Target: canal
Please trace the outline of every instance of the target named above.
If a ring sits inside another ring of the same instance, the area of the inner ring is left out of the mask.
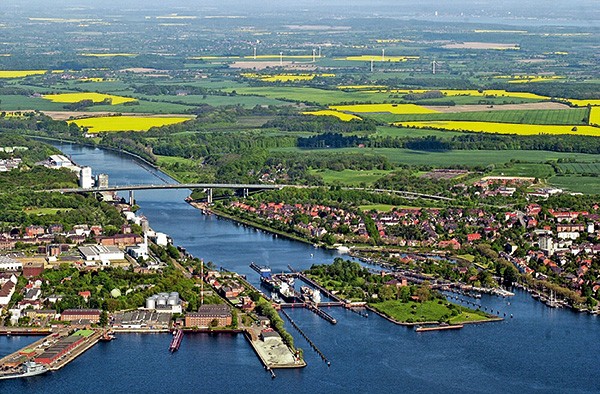
[[[600,331],[597,318],[564,310],[550,309],[532,299],[525,293],[519,291],[511,299],[483,296],[481,304],[515,317],[498,323],[467,326],[458,331],[419,333],[393,324],[371,313],[368,319],[340,308],[325,309],[339,322],[333,326],[306,309],[287,310],[291,317],[331,361],[329,368],[298,333],[290,327],[297,346],[303,348],[308,365],[305,369],[277,371],[277,379],[272,380],[242,336],[185,335],[179,353],[168,353],[169,336],[160,334],[122,334],[112,343],[101,343],[58,372],[25,380],[0,382],[0,392],[102,393],[107,392],[247,392],[326,393],[449,392],[513,392],[540,393],[557,392],[591,393],[600,391],[600,383],[595,376]],[[286,271],[288,264],[302,270],[314,263],[330,263],[338,254],[241,226],[233,222],[202,214],[183,201],[189,192],[182,190],[136,192],[137,202],[155,230],[167,233],[193,255],[248,276],[256,284],[259,276],[249,267],[250,262],[271,266],[274,272]],[[95,173],[108,173],[110,184],[160,183],[155,171],[125,156],[102,150],[72,145],[60,145],[60,149],[78,163],[91,166]],[[21,347],[32,338],[0,338],[0,356]]]

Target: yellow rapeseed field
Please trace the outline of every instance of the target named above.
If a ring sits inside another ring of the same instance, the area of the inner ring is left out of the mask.
[[[236,59],[240,59],[240,56],[191,56],[193,57],[189,57],[186,59],[193,60],[221,60]]]
[[[82,93],[69,93],[53,94],[43,95],[43,98],[47,99],[54,102],[65,103],[75,103],[79,102],[83,100],[91,100],[95,103],[100,103],[106,99],[110,99],[112,101],[112,105],[116,105],[136,101],[136,99],[132,98],[125,97],[91,92],[86,92]]]
[[[306,81],[314,79],[316,77],[335,77],[335,74],[278,74],[272,75],[249,73],[243,73],[239,75],[248,78],[257,79],[266,82],[279,82],[302,81]]]
[[[349,121],[354,119],[359,120],[361,120],[361,118],[355,115],[349,114],[343,112],[339,112],[334,110],[321,110],[317,111],[308,111],[301,113],[306,115],[327,116],[334,116],[343,121]]]
[[[410,60],[414,60],[419,59],[419,56],[396,56],[366,55],[362,55],[358,56],[349,56],[335,59],[335,60],[358,61],[364,61],[371,62],[369,61],[380,62],[404,62]]]
[[[505,123],[485,122],[459,121],[429,121],[425,122],[403,122],[393,123],[397,126],[420,128],[430,128],[457,131],[467,131],[488,133],[511,134],[523,135],[556,134],[586,135],[591,136],[600,136],[600,128],[589,126],[570,126],[548,125],[520,124]]]
[[[589,123],[595,125],[600,126],[600,107],[593,107],[591,110],[590,114]]]
[[[146,131],[153,127],[158,127],[180,123],[192,119],[191,117],[160,117],[138,116],[108,116],[104,117],[93,117],[74,120],[67,123],[74,123],[79,126],[88,128],[88,132],[92,133],[122,131]]]
[[[349,105],[331,106],[330,109],[355,113],[381,113],[404,114],[420,114],[437,113],[437,111],[413,104],[359,104],[355,105]]]
[[[494,79],[510,79],[506,82],[511,83],[524,83],[543,82],[552,81],[565,78],[564,76],[548,75],[514,75],[508,76],[502,75],[504,76],[495,76]]]
[[[590,99],[586,100],[572,99],[563,99],[574,106],[583,107],[590,105],[591,106],[600,106],[600,99]]]
[[[118,57],[116,56],[132,57],[137,56],[137,54],[127,53],[82,53],[81,56],[92,57]]]
[[[288,59],[311,59],[314,57],[311,55],[288,55],[282,54],[284,55],[274,54],[266,54],[264,55],[258,55],[257,54],[256,59],[281,59],[279,58]],[[245,59],[252,59],[256,58],[252,55],[248,56],[244,56]],[[318,54],[317,56],[316,54],[315,58],[319,58]]]
[[[384,85],[340,85],[342,86],[337,86],[338,89],[345,90],[354,90],[373,89],[385,89],[388,87]]]
[[[36,75],[40,75],[44,74],[48,72],[48,70],[0,70],[0,78],[23,78],[29,76]],[[51,73],[58,73],[63,72],[63,70],[55,70]]]

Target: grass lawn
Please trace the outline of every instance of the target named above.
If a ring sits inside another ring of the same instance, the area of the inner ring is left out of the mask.
[[[71,210],[70,208],[44,208],[30,207],[24,209],[24,212],[30,215],[44,216],[45,215],[57,215],[55,214],[67,212]]]
[[[363,211],[369,211],[373,210],[381,212],[389,212],[395,207],[394,205],[382,204],[373,204],[369,205],[362,205],[358,207]]]
[[[448,306],[451,304],[443,300],[441,304],[437,300],[433,300],[421,303],[411,301],[406,303],[394,300],[368,304],[378,311],[400,322],[420,322],[443,321],[450,320],[451,323],[459,323],[467,321],[484,320],[489,319],[481,312],[479,312],[455,305],[453,306],[460,312],[458,316],[451,317],[452,309]]]
[[[466,254],[462,255],[458,255],[457,257],[468,261],[471,262],[473,262],[475,260],[475,256],[474,256],[470,254]]]
[[[351,186],[357,186],[364,182],[367,185],[372,185],[377,180],[392,172],[387,170],[351,170],[347,169],[342,171],[326,170],[311,170],[311,173],[322,177],[326,184],[339,183]]]

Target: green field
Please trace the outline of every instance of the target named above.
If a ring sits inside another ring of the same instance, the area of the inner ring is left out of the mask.
[[[394,208],[397,206],[385,204],[372,204],[370,205],[362,205],[358,207],[363,211],[369,211],[373,210],[381,212],[389,212]]]
[[[444,321],[448,320],[452,323],[461,323],[466,321],[485,320],[489,319],[481,312],[477,312],[473,310],[455,305],[456,310],[461,312],[456,316],[451,317],[452,309],[448,308],[448,303],[444,301],[440,304],[437,299],[421,303],[417,302],[412,302],[403,303],[399,301],[394,300],[377,303],[368,304],[373,308],[398,321],[403,322],[423,322]]]
[[[499,168],[492,172],[493,175],[504,176],[518,176],[533,177],[541,179],[547,179],[555,174],[554,170],[551,165],[546,164],[534,163],[516,163],[511,166]]]
[[[587,194],[600,194],[600,177],[581,176],[573,175],[568,175],[566,176],[554,176],[549,179],[550,184],[556,187],[575,192]]]
[[[421,151],[406,149],[380,148],[347,148],[333,149],[303,150],[296,148],[281,148],[274,151],[290,151],[301,152],[305,154],[330,152],[331,153],[352,153],[377,154],[386,156],[391,162],[403,164],[440,167],[463,165],[468,166],[486,166],[490,164],[503,164],[512,160],[530,163],[544,163],[550,160],[556,160],[560,158],[568,158],[578,162],[594,162],[598,160],[598,156],[593,154],[553,152],[549,151],[511,150],[457,150],[436,152],[430,151]]]
[[[378,126],[375,136],[390,137],[407,137],[418,138],[422,137],[435,136],[442,139],[449,139],[455,136],[465,135],[461,132],[460,132],[425,129],[405,128],[403,127],[383,126]]]
[[[321,176],[326,184],[340,183],[345,185],[354,186],[359,186],[362,182],[367,185],[371,185],[380,178],[390,173],[390,171],[382,170],[351,170],[347,169],[342,171],[326,170],[312,170],[311,173]]]
[[[600,163],[559,163],[558,166],[564,173],[581,174],[600,174]]]
[[[552,125],[586,125],[589,111],[587,108],[574,108],[576,109],[552,110],[516,110],[486,111],[451,113],[410,114],[402,115],[386,114],[368,115],[366,116],[387,123],[410,121],[434,121],[438,120],[459,121],[480,121],[506,123],[535,124]]]

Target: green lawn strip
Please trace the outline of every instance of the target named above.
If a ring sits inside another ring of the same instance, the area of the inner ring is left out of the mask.
[[[441,321],[439,322],[449,321],[452,323],[460,323],[469,321],[490,320],[483,312],[479,312],[440,300],[432,300],[420,303],[412,301],[405,303],[398,300],[391,300],[382,302],[369,304],[372,308],[397,321],[403,323],[412,323]],[[458,314],[452,317],[453,310]]]

